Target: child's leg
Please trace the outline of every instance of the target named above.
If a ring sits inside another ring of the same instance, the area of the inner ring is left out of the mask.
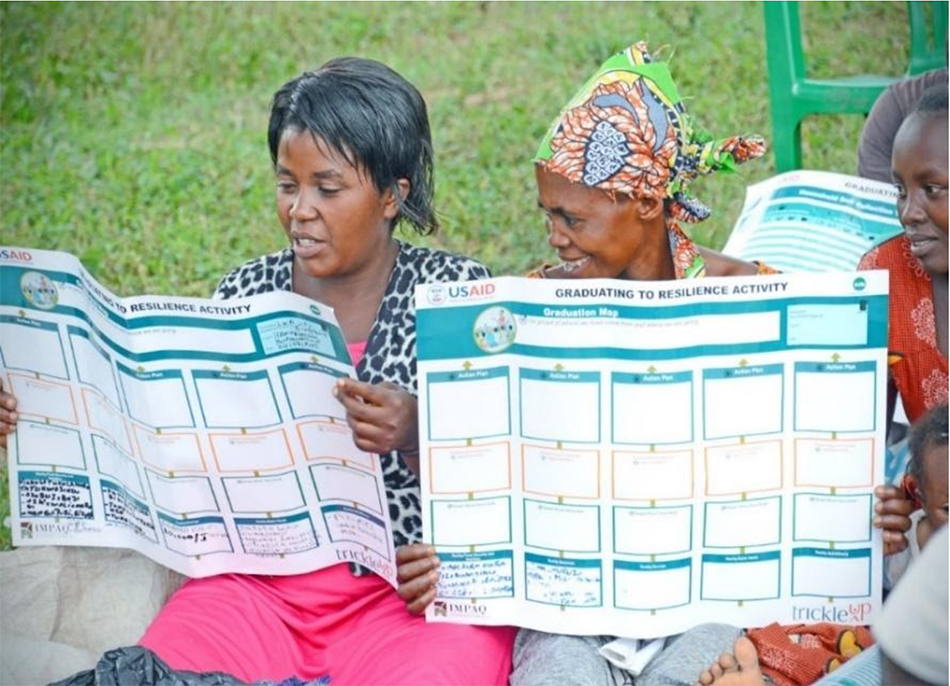
[[[692,686],[696,683],[698,676],[723,654],[732,651],[736,640],[741,636],[742,630],[731,625],[719,624],[702,624],[676,637],[669,639],[665,648],[650,661],[636,681],[637,686]]]
[[[521,628],[516,638],[513,659],[513,670],[509,680],[510,686],[563,686],[567,684],[574,686],[615,686],[609,662],[597,651],[606,641],[600,637],[551,634]]]

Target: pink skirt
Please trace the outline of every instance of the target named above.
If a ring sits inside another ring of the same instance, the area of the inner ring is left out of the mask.
[[[266,679],[278,681],[294,676],[307,681],[329,675],[331,685],[384,684],[506,685],[511,668],[511,657],[516,628],[426,623],[422,617],[410,615],[393,588],[377,575],[353,576],[345,563],[303,575],[280,577],[229,574],[187,581],[168,601],[140,641],[175,669],[202,672],[222,671],[247,681]]]

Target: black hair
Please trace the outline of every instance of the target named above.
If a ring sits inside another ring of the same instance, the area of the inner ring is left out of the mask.
[[[910,460],[907,469],[907,473],[915,478],[920,493],[924,491],[924,463],[925,453],[932,448],[948,444],[948,404],[941,404],[934,407],[916,421],[911,429],[909,442]]]
[[[418,90],[396,72],[380,62],[362,58],[344,57],[330,60],[315,71],[307,71],[282,86],[274,95],[268,129],[268,143],[272,161],[275,165],[281,137],[288,128],[305,131],[322,141],[356,168],[366,172],[380,193],[391,189],[397,201],[399,213],[391,228],[404,218],[421,235],[432,234],[439,226],[432,204],[433,192],[433,153],[426,104]],[[396,182],[404,178],[410,182],[409,193],[404,197]]]
[[[916,114],[924,118],[930,118],[942,115],[946,115],[948,111],[948,83],[934,84],[925,90],[913,111]]]

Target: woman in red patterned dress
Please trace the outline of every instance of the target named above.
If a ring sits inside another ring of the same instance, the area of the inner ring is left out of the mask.
[[[895,140],[892,161],[892,174],[898,190],[898,214],[905,232],[864,255],[858,269],[887,269],[890,275],[888,419],[892,418],[896,397],[898,393],[911,424],[929,409],[948,400],[947,336],[948,332],[948,88],[946,84],[928,89],[915,110],[903,123]]]

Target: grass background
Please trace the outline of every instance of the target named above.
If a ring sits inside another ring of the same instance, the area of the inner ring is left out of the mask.
[[[717,136],[754,132],[771,137],[762,6],[752,2],[424,3],[5,3],[0,4],[0,244],[74,252],[100,281],[122,296],[149,293],[207,296],[221,275],[247,258],[282,247],[284,240],[273,210],[273,178],[265,141],[270,97],[282,83],[336,55],[359,55],[384,61],[416,85],[428,101],[436,155],[436,201],[444,229],[424,243],[481,258],[496,274],[519,273],[551,257],[536,206],[531,157],[547,126],[581,82],[610,54],[643,37],[654,48],[670,45],[672,73],[696,120]],[[906,2],[809,2],[801,5],[809,72],[817,77],[861,73],[900,74],[905,68],[909,43]],[[740,175],[700,179],[692,189],[715,213],[692,233],[701,244],[721,248],[741,208],[745,185],[773,174],[770,156],[744,166]],[[824,116],[803,124],[805,166],[854,173],[861,118]],[[5,466],[0,475],[0,517],[6,518],[9,508]],[[9,547],[9,528],[1,526],[0,549]]]

